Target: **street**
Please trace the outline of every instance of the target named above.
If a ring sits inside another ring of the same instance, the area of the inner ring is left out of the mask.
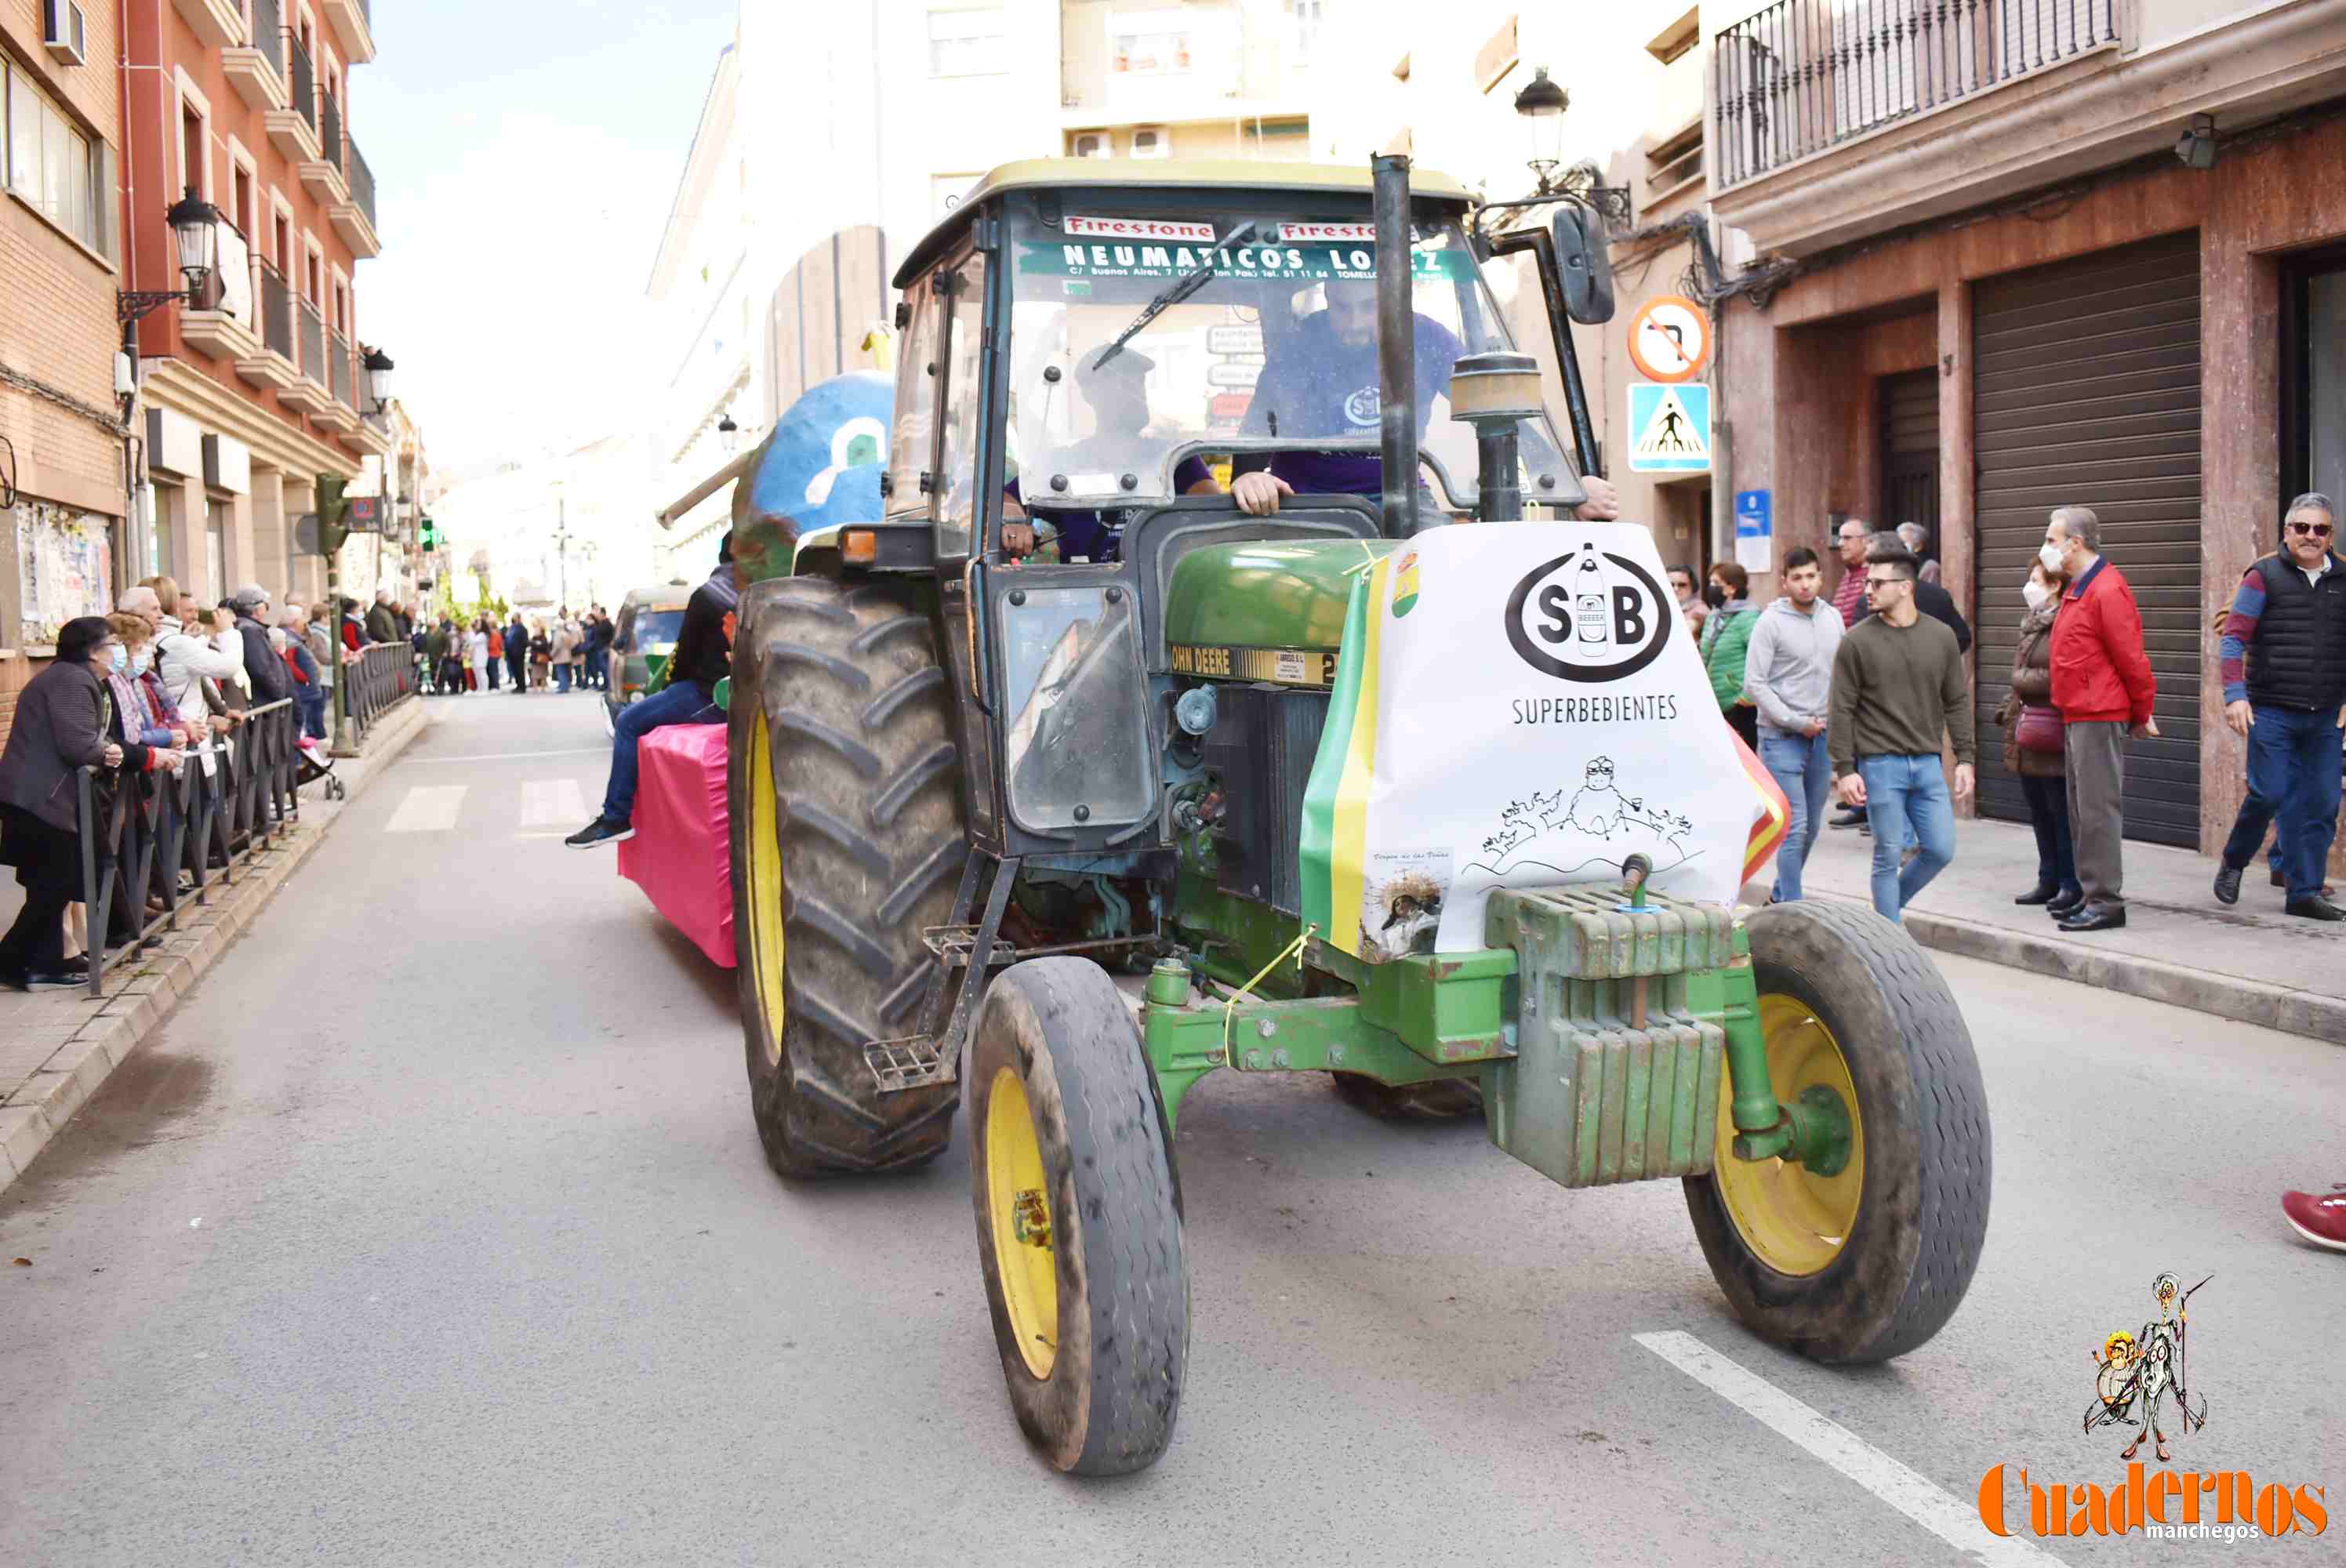
[[[788,1187],[767,1170],[748,1114],[732,978],[706,963],[596,854],[558,844],[603,781],[603,731],[588,697],[434,699],[434,727],[376,784],[246,936],[0,1204],[0,1560],[14,1563],[1032,1562],[1039,1545],[1064,1563],[1777,1562],[1795,1533],[1868,1563],[1964,1561],[1949,1531],[1996,1463],[2067,1482],[2123,1481],[2123,1431],[2080,1432],[2103,1337],[2151,1318],[2153,1276],[2214,1277],[2192,1301],[2191,1390],[2211,1410],[2204,1431],[2173,1438],[2176,1469],[2249,1470],[2258,1484],[2332,1485],[2346,1424],[2319,1386],[2340,1328],[2340,1261],[2289,1237],[2276,1195],[2336,1179],[2346,1067],[2339,1048],[1942,956],[1978,1045],[1996,1121],[1995,1204],[1969,1299],[1937,1339],[1888,1367],[1833,1370],[1763,1345],[1732,1320],[1701,1259],[1675,1183],[1567,1194],[1491,1148],[1479,1124],[1389,1126],[1349,1110],[1315,1077],[1210,1078],[1187,1104],[1178,1141],[1195,1308],[1188,1400],[1164,1461],[1127,1481],[1058,1477],[1029,1454],[1005,1405],[975,1264],[964,1143],[911,1178]],[[1700,1382],[1636,1336],[1684,1336],[1886,1455],[1834,1465]],[[2031,1543],[2018,1491],[2001,1561],[2132,1561],[2140,1548],[2100,1536]],[[1900,1466],[1945,1494],[1937,1533],[1878,1494]]]

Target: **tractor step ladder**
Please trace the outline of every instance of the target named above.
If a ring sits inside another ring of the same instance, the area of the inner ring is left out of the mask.
[[[921,1010],[919,1033],[868,1044],[862,1048],[866,1064],[882,1095],[950,1084],[957,1079],[960,1053],[987,973],[995,961],[995,943],[1019,866],[1015,857],[996,860],[974,851],[967,859],[949,924],[923,931],[923,942],[936,958]],[[979,922],[968,925],[983,870],[989,863],[995,867]],[[953,991],[948,1016],[947,990]]]

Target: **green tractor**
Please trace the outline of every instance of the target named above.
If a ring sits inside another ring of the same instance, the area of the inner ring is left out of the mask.
[[[1955,1001],[1919,947],[1869,911],[1800,902],[1752,913],[1647,888],[1650,860],[1489,892],[1475,943],[1376,952],[1308,910],[1328,850],[1310,801],[1350,743],[1330,715],[1361,700],[1363,568],[1383,582],[1423,526],[1570,514],[1593,452],[1566,321],[1610,314],[1609,280],[1586,209],[1566,202],[1549,227],[1486,233],[1474,199],[1456,183],[1379,158],[1372,171],[1273,164],[1035,162],[995,170],[918,246],[898,272],[899,373],[881,518],[798,537],[741,594],[729,708],[731,858],[747,1062],[755,1120],[772,1168],[789,1179],[906,1169],[937,1156],[965,1108],[979,1257],[1010,1401],[1029,1441],[1059,1471],[1111,1475],[1150,1465],[1169,1442],[1186,1372],[1190,1314],[1172,1131],[1186,1093],[1212,1071],[1322,1073],[1367,1108],[1392,1115],[1482,1114],[1494,1144],[1568,1187],[1676,1177],[1719,1287],[1753,1331],[1829,1362],[1880,1361],[1931,1339],[1966,1291],[1986,1227],[1990,1134],[1979,1069]],[[1569,464],[1482,266],[1512,249],[1535,257],[1582,461]],[[1376,369],[1367,386],[1313,392],[1313,366],[1372,310]],[[1263,515],[1198,476],[1206,458],[1304,475]],[[1309,484],[1376,458],[1381,494]]]

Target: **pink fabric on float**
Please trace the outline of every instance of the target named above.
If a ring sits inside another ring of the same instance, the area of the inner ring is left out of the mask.
[[[727,724],[676,725],[649,731],[639,742],[639,779],[633,817],[636,836],[618,844],[618,872],[641,887],[654,905],[712,962],[726,969],[735,967],[734,915],[729,872]]]

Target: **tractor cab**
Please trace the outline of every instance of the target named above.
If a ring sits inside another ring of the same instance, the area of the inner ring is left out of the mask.
[[[882,524],[844,552],[850,567],[935,574],[955,689],[964,695],[972,839],[994,852],[1026,854],[1149,847],[1173,780],[1159,761],[1173,677],[1196,645],[1167,632],[1179,562],[1200,548],[1390,538],[1402,531],[1384,515],[1375,235],[1368,170],[1247,163],[1105,168],[1094,160],[1037,160],[995,170],[914,251],[897,273],[901,350]],[[1410,321],[1421,524],[1474,511],[1478,481],[1476,434],[1454,416],[1450,373],[1459,359],[1516,349],[1469,233],[1470,194],[1447,178],[1417,172],[1410,186],[1409,288],[1384,303]],[[1521,421],[1519,490],[1533,504],[1567,510],[1585,497],[1546,411]],[[1318,570],[1287,571],[1310,553],[1260,561],[1295,596],[1332,596],[1337,617],[1348,582]],[[1264,468],[1287,486],[1275,516],[1249,516],[1228,493],[1239,474]]]

